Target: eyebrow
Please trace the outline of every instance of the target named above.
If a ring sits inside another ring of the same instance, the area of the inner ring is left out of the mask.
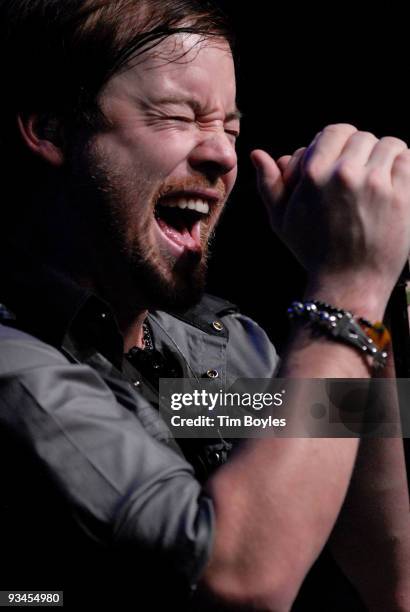
[[[156,103],[161,104],[185,104],[191,107],[194,112],[199,113],[201,112],[201,104],[195,99],[188,98],[177,96],[169,95],[155,100]],[[243,116],[242,112],[235,106],[234,110],[230,111],[226,115],[225,121],[240,120]]]
[[[226,120],[230,121],[231,120],[235,120],[235,119],[240,121],[243,117],[243,113],[237,108],[235,108],[235,110],[227,114],[226,119]]]

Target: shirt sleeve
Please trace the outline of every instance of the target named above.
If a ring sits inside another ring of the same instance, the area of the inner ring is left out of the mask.
[[[136,556],[141,551],[148,551],[167,560],[167,565],[181,582],[194,588],[209,558],[213,542],[214,516],[212,500],[204,494],[189,463],[170,448],[150,436],[133,413],[122,406],[100,376],[89,366],[70,363],[55,349],[22,332],[7,329],[0,337],[0,435],[16,435],[47,476],[51,487],[63,496],[78,524],[93,540],[105,540],[112,546],[134,547]]]
[[[229,374],[230,382],[234,382],[237,378],[250,378],[269,379],[274,376],[278,368],[279,362],[279,357],[274,346],[265,331],[252,319],[238,312],[223,317],[223,321],[229,332],[229,340],[227,350],[227,370]]]

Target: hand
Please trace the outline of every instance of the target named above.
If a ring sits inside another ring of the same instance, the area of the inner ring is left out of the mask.
[[[288,246],[308,271],[311,287],[322,288],[326,286],[331,293],[342,287],[375,304],[378,311],[384,310],[391,292],[409,254],[410,248],[410,152],[403,141],[389,137],[378,139],[372,134],[359,131],[350,124],[330,125],[319,133],[307,149],[299,149],[294,155],[281,158],[277,163],[265,152],[258,150],[252,152],[252,160],[257,170],[260,193],[267,207],[273,229]],[[342,308],[350,305],[339,303]]]

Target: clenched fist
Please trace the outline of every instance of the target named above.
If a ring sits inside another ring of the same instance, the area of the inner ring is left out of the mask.
[[[257,170],[259,190],[266,205],[273,229],[288,246],[307,270],[311,285],[317,287],[349,287],[350,292],[366,293],[368,300],[377,305],[375,310],[382,315],[393,287],[409,255],[410,247],[410,151],[402,140],[390,137],[379,139],[367,132],[361,132],[349,124],[328,125],[307,148],[298,149],[292,156],[281,157],[276,163],[265,151],[258,150],[252,151],[252,160]]]

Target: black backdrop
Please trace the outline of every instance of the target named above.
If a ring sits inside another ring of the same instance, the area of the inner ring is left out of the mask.
[[[239,56],[238,79],[238,101],[244,116],[241,136],[238,143],[239,163],[239,179],[217,231],[210,267],[208,290],[237,303],[243,312],[250,315],[263,325],[279,348],[287,335],[286,307],[292,299],[299,297],[303,289],[304,275],[287,250],[269,230],[264,207],[256,192],[254,171],[249,159],[249,151],[256,147],[264,148],[275,157],[292,152],[298,147],[307,145],[318,131],[329,123],[348,122],[379,136],[392,135],[409,141],[409,114],[410,36],[404,30],[406,17],[392,5],[370,6],[363,15],[359,15],[358,8],[340,4],[298,6],[293,3],[287,6],[260,0],[240,3],[229,0],[220,0],[219,4],[230,17],[237,34]]]

